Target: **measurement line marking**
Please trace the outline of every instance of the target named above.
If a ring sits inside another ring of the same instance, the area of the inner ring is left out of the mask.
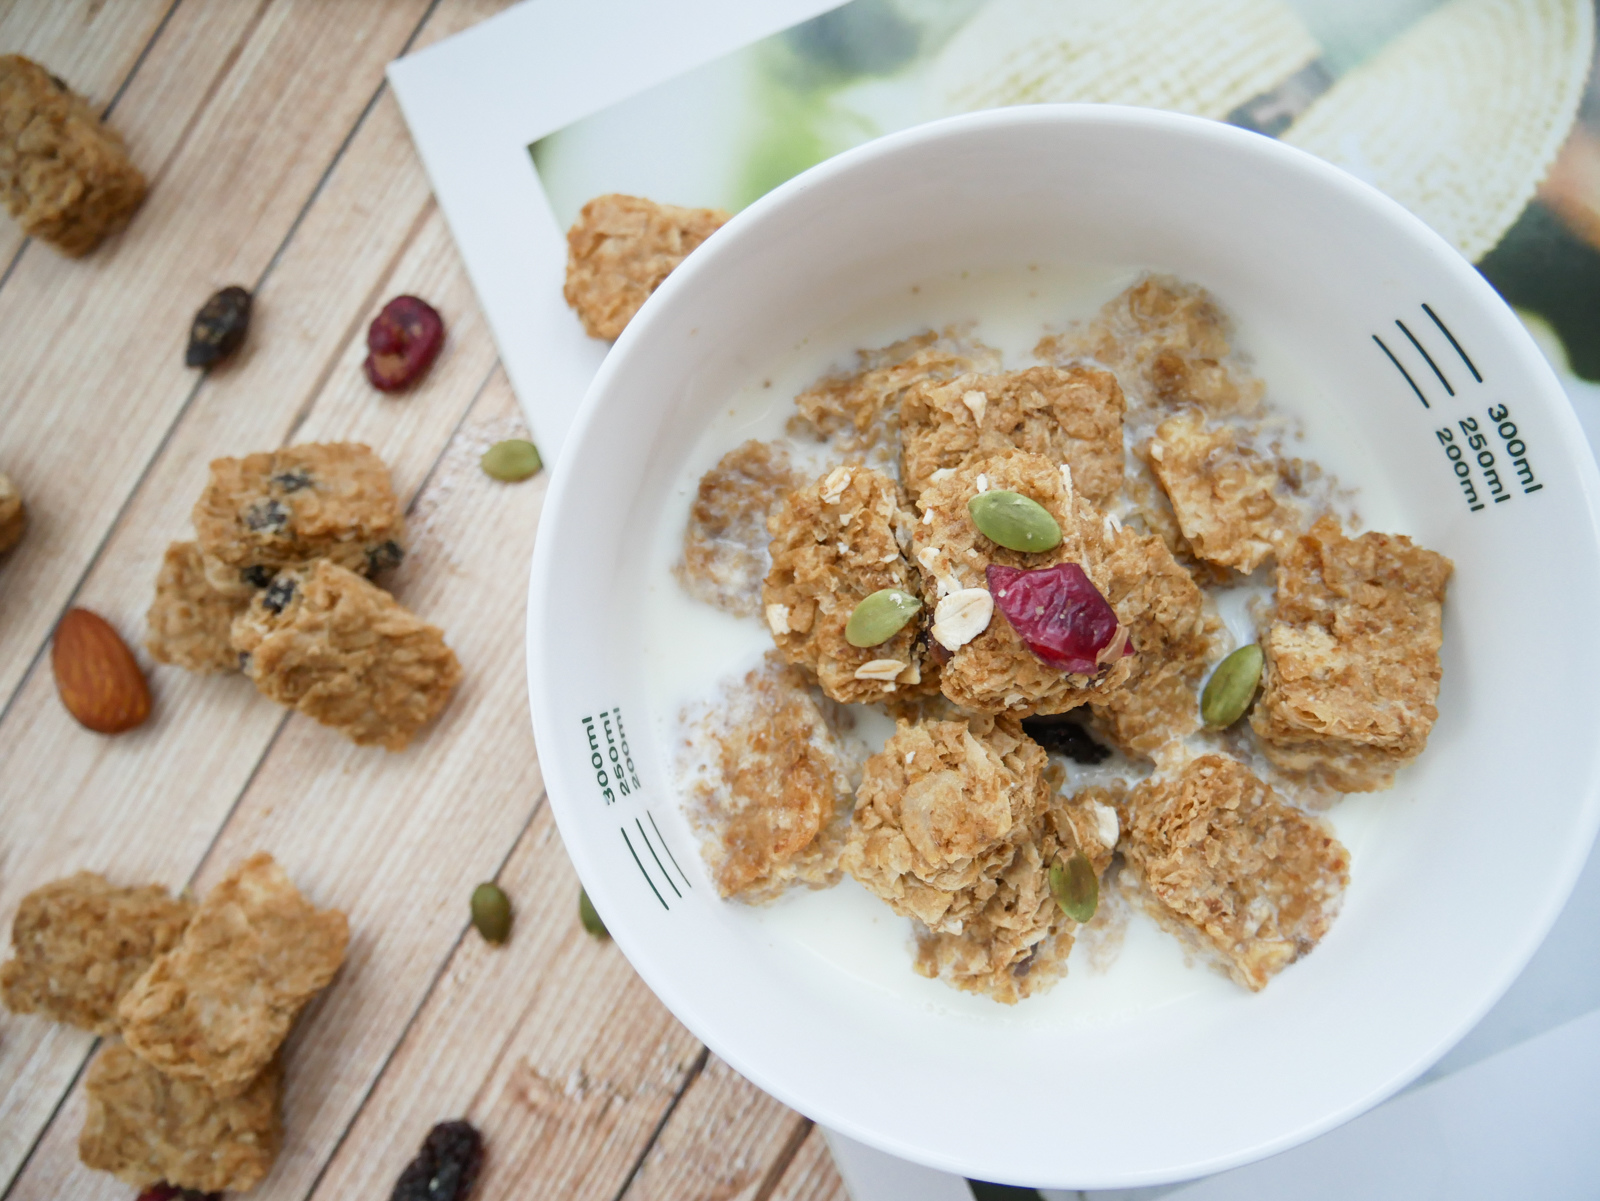
[[[1395,367],[1403,376],[1425,408],[1431,408],[1427,398],[1404,367],[1378,335],[1374,334],[1372,338]]]
[[[655,851],[654,847],[645,831],[642,823],[636,817],[636,825],[644,841],[659,869],[677,897],[681,899],[682,893],[677,888]]]
[[[652,880],[629,840],[625,827],[620,827],[620,831],[629,850],[636,864],[653,892],[664,909],[670,911],[669,907]]]
[[[1403,322],[1397,319],[1395,323],[1410,342],[1422,355],[1435,375],[1446,389],[1448,395],[1455,396],[1455,390],[1428,352]]]
[[[684,879],[685,887],[692,888],[692,884],[679,865],[670,849],[669,843],[661,833],[653,818],[653,814],[647,810],[647,817],[669,859],[677,870],[680,877]]]
[[[1470,371],[1477,382],[1482,383],[1484,379],[1471,359],[1448,328],[1427,303],[1423,303],[1421,307],[1439,329],[1445,336]]]

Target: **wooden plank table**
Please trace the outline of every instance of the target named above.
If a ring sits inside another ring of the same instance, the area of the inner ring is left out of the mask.
[[[0,562],[0,922],[33,887],[80,868],[204,891],[244,854],[269,849],[314,902],[349,913],[352,951],[338,979],[302,1016],[289,1044],[285,1146],[260,1198],[383,1197],[434,1121],[466,1115],[485,1132],[490,1154],[479,1197],[844,1199],[820,1133],[716,1060],[650,994],[612,944],[587,937],[575,918],[578,889],[543,794],[523,689],[522,625],[527,571],[544,483],[498,484],[476,467],[483,447],[524,428],[485,325],[382,73],[387,61],[493,14],[501,0],[5,0],[0,3],[0,51],[33,55],[108,112],[153,186],[129,230],[81,261],[63,259],[0,217],[0,465],[25,495],[33,521],[24,543]],[[466,672],[442,720],[403,754],[360,747],[259,697],[243,677],[201,677],[151,663],[140,645],[157,566],[167,542],[189,536],[188,514],[211,460],[299,441],[365,440],[388,461],[409,508],[412,550],[392,587],[408,606],[444,628]],[[82,1032],[0,1012],[0,1177],[7,1199],[129,1197],[129,1187],[77,1163],[83,1072],[96,1040]],[[57,700],[47,655],[53,625],[75,604],[97,610],[121,631],[150,673],[155,714],[139,731],[107,739],[77,726]],[[429,298],[447,317],[445,353],[419,390],[394,400],[374,392],[359,373],[366,323],[386,298],[407,291]],[[256,293],[254,328],[238,360],[204,376],[181,366],[189,318],[209,293],[236,282]],[[516,903],[517,929],[504,948],[491,948],[468,929],[467,895],[495,877]]]

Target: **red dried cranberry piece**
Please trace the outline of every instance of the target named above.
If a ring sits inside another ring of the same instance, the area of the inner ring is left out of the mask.
[[[996,604],[1033,654],[1050,666],[1075,674],[1093,675],[1102,668],[1101,654],[1119,637],[1120,624],[1116,613],[1077,564],[1064,562],[1051,567],[1028,570],[992,564],[987,569],[987,584]],[[1131,653],[1131,647],[1125,647],[1123,653]]]
[[[181,1188],[164,1182],[149,1186],[139,1193],[137,1201],[220,1201],[222,1193],[203,1193],[197,1190]]]
[[[440,351],[444,338],[444,325],[438,311],[416,296],[402,295],[388,302],[370,325],[367,340],[369,354],[364,363],[364,370],[370,382],[381,391],[394,392],[410,387],[425,373]]]

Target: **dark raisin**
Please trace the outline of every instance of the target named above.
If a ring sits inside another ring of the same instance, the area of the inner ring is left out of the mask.
[[[311,476],[303,469],[295,469],[290,471],[282,472],[271,477],[271,482],[284,492],[291,493],[311,485]]]
[[[259,589],[267,586],[271,581],[273,573],[266,565],[253,565],[242,569],[240,574],[243,582],[250,587]]]
[[[1022,725],[1024,732],[1045,750],[1063,755],[1079,764],[1094,765],[1104,761],[1112,755],[1112,750],[1095,741],[1083,724],[1070,715],[1061,714],[1023,718]]]
[[[289,522],[290,512],[281,502],[270,498],[253,504],[244,514],[244,522],[251,531],[274,533],[282,531]]]
[[[263,607],[273,614],[280,614],[294,597],[297,585],[293,576],[283,575],[275,579],[262,595],[261,599]]]
[[[242,651],[238,653],[238,669],[242,672],[248,672],[251,661],[251,653],[246,651]]]
[[[368,575],[375,575],[399,566],[405,555],[404,548],[397,542],[390,540],[383,543],[368,547],[366,552],[368,564]]]
[[[364,370],[370,382],[381,391],[394,392],[410,387],[426,372],[440,351],[444,338],[444,327],[440,314],[424,301],[414,296],[402,295],[388,302],[370,325],[367,339],[369,354],[364,363]]]
[[[137,1201],[218,1201],[222,1197],[222,1193],[206,1193],[193,1189],[182,1188],[162,1182],[146,1187],[138,1196]]]
[[[185,364],[190,367],[207,367],[233,354],[240,346],[245,338],[251,316],[252,296],[247,290],[238,286],[230,286],[221,290],[208,299],[195,316],[185,356]]]
[[[463,1201],[470,1193],[482,1166],[483,1146],[481,1135],[464,1119],[436,1124],[427,1136],[417,1157],[404,1169],[391,1195],[391,1201]]]
[[[1094,675],[1102,669],[1101,657],[1118,637],[1120,626],[1117,614],[1077,563],[1063,562],[1049,567],[1029,570],[991,564],[986,572],[988,586],[996,605],[1032,653],[1047,665],[1075,674]]]

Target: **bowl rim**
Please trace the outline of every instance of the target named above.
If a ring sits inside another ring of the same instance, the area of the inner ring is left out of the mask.
[[[1421,247],[1474,298],[1479,315],[1512,343],[1520,343],[1531,370],[1544,373],[1550,396],[1566,394],[1530,335],[1501,296],[1441,235],[1389,196],[1338,167],[1284,142],[1214,120],[1155,109],[1099,103],[1044,103],[987,110],[943,118],[880,137],[835,155],[783,183],[738,212],[705,244],[711,251],[690,256],[651,295],[608,352],[584,396],[551,479],[539,521],[555,527],[565,521],[569,483],[578,469],[576,448],[589,444],[603,415],[603,398],[644,334],[700,274],[714,270],[775,211],[788,207],[815,187],[870,162],[932,141],[1024,125],[1096,125],[1138,131],[1156,129],[1213,142],[1274,161],[1339,194],[1340,202],[1362,205]],[[1579,833],[1560,860],[1546,865],[1544,898],[1516,951],[1500,959],[1506,968],[1485,985],[1466,1019],[1441,1032],[1430,1047],[1360,1094],[1325,1112],[1321,1119],[1195,1163],[1180,1176],[1167,1168],[1065,1187],[1088,1188],[1135,1187],[1195,1179],[1272,1156],[1332,1130],[1395,1095],[1459,1042],[1504,995],[1544,940],[1572,893],[1600,828],[1600,756],[1591,761],[1586,791],[1575,811]],[[647,946],[624,924],[607,924],[612,937],[656,997],[706,1046],[760,1089],[825,1126],[884,1152],[949,1172],[970,1176],[974,1164],[932,1147],[913,1146],[885,1136],[812,1097],[801,1097],[694,1020],[694,1002],[682,994],[671,975],[654,972]],[[526,644],[530,710],[537,744],[541,725],[550,729],[554,719],[535,653],[550,606],[540,579],[548,577],[554,538],[537,538],[530,573]],[[548,797],[573,865],[582,881],[602,877],[581,839],[568,838],[557,794],[567,787],[560,754],[539,760]],[[1600,530],[1600,472],[1592,456],[1580,456],[1577,493],[1566,503],[1586,509],[1590,530]],[[1588,445],[1569,400],[1549,414],[1569,442]],[[1051,1180],[1023,1180],[1015,1183],[1049,1188],[1064,1187]]]

